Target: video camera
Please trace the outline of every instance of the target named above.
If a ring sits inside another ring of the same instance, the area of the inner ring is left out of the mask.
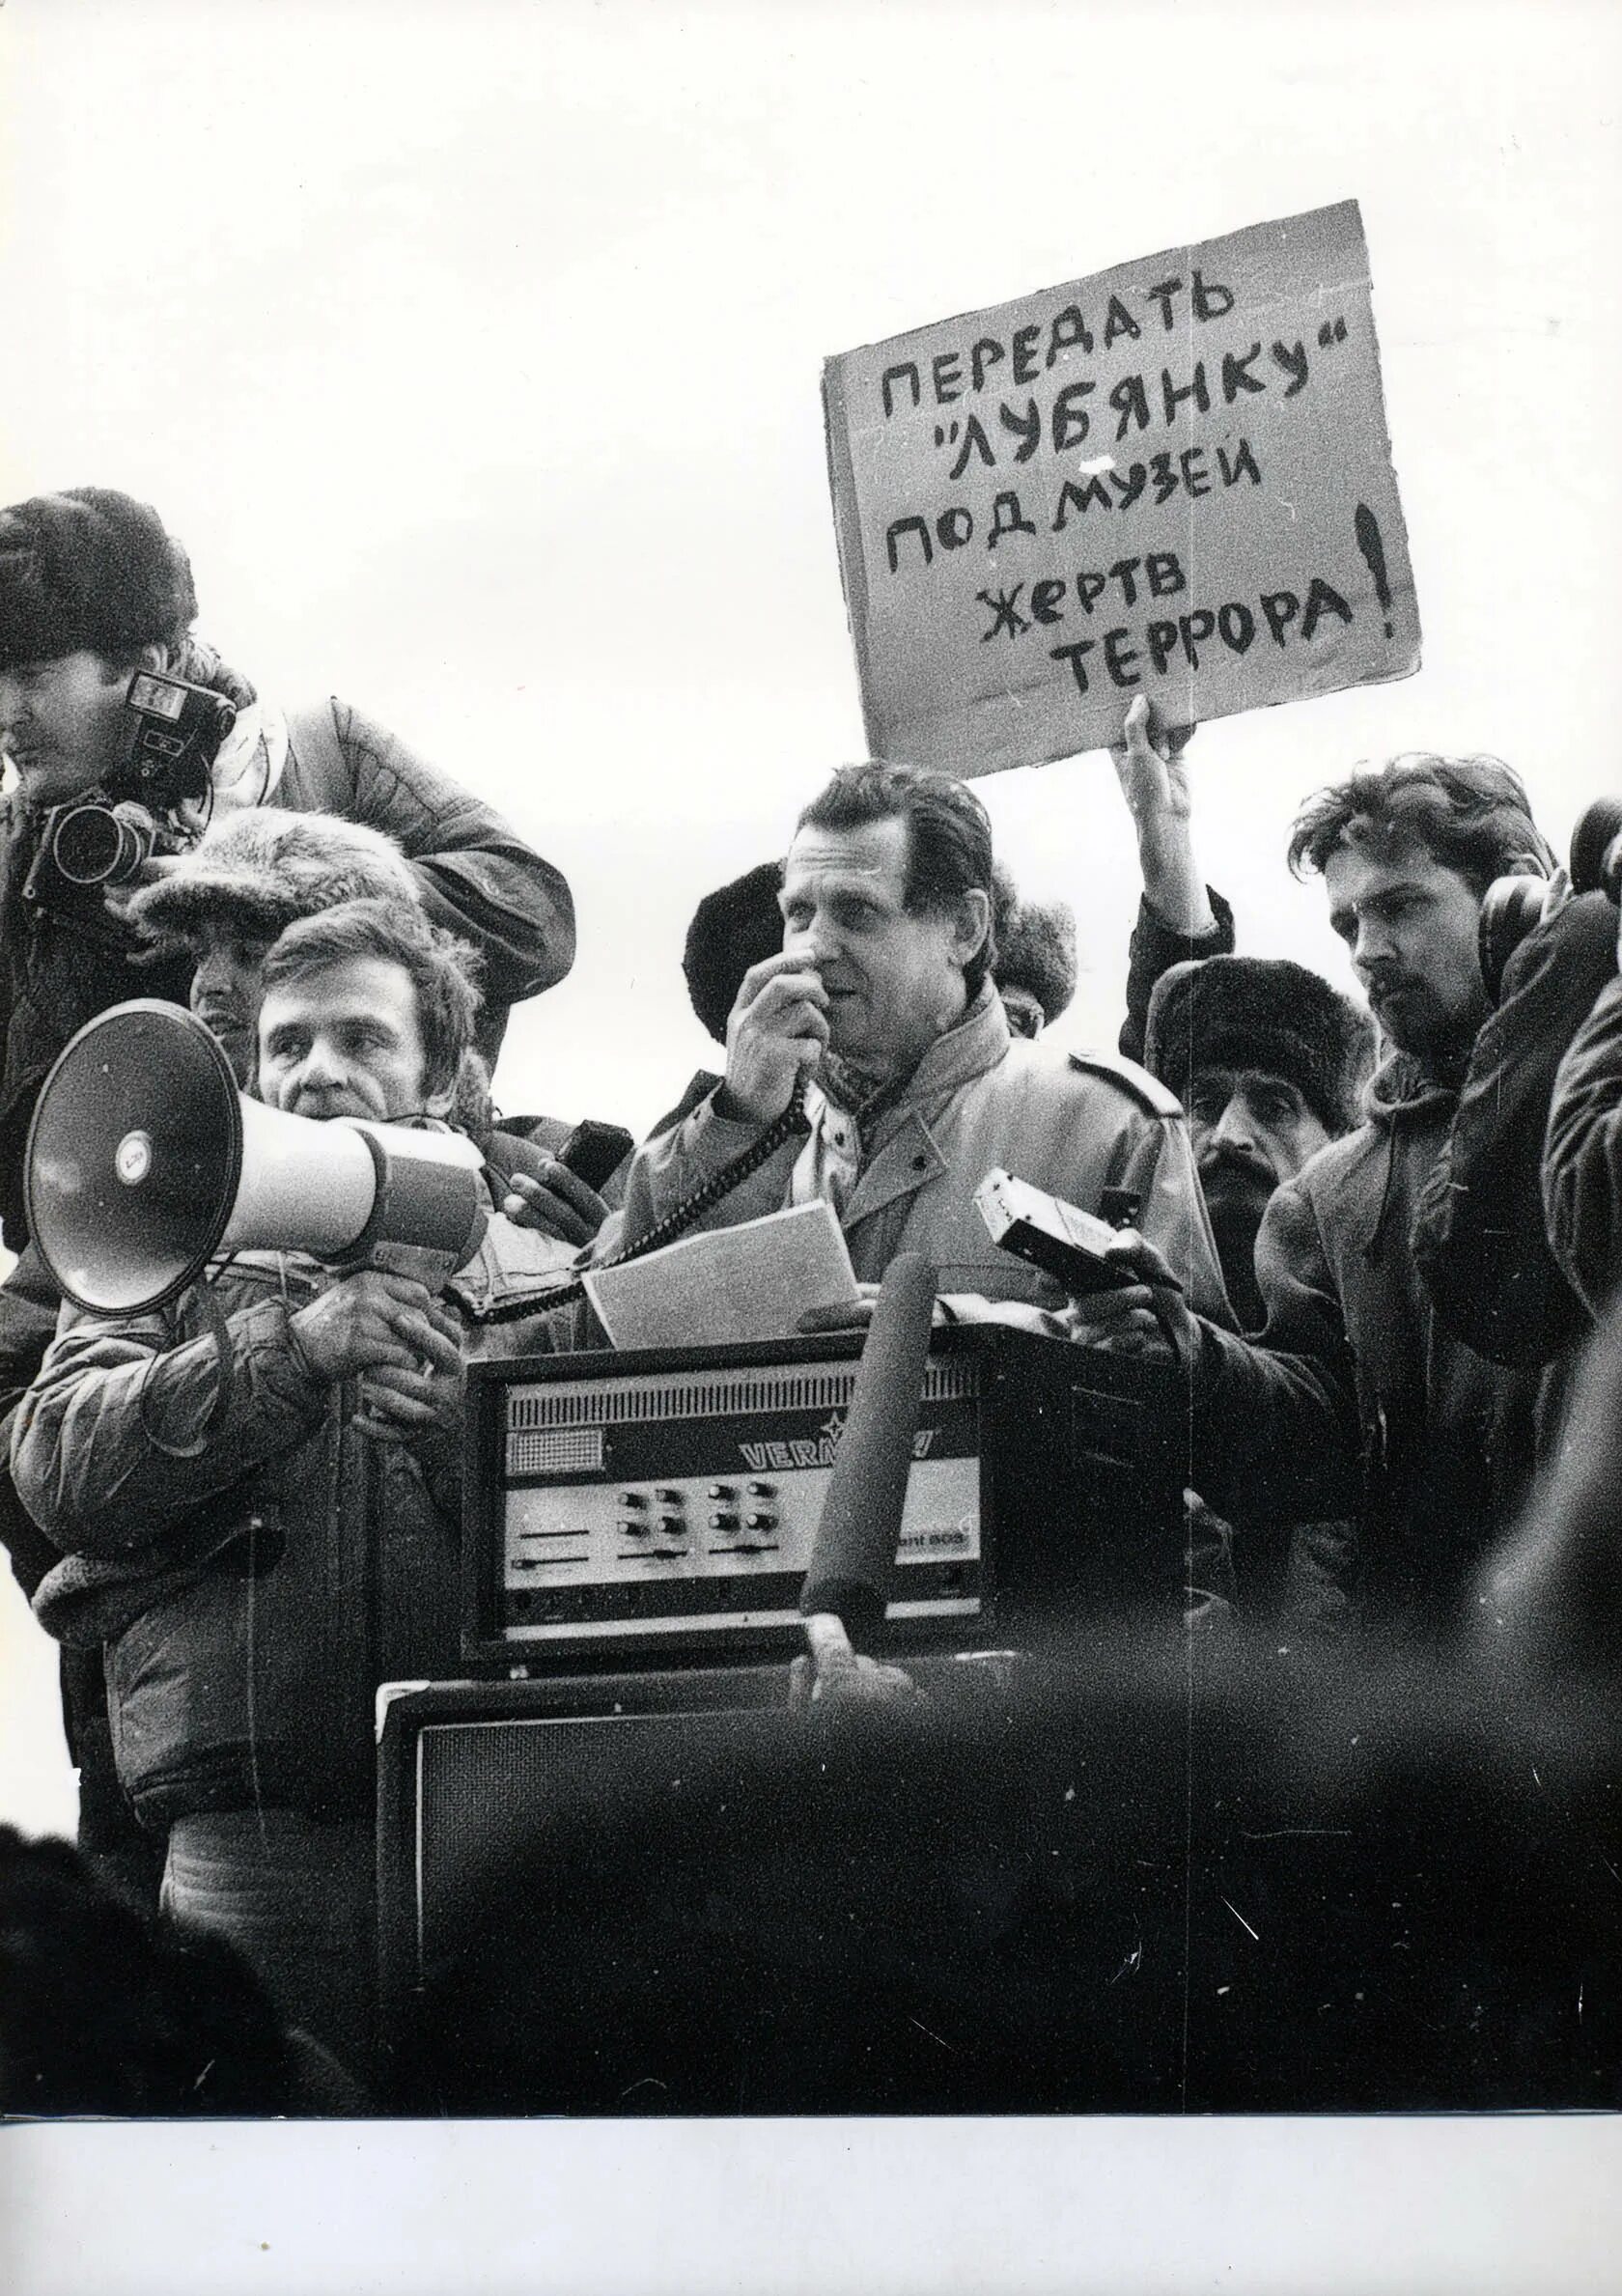
[[[222,694],[163,673],[143,669],[133,673],[126,697],[127,723],[123,753],[98,797],[52,807],[43,822],[40,846],[23,887],[24,899],[42,906],[82,905],[105,887],[131,882],[154,850],[179,851],[188,840],[170,819],[181,804],[206,797],[211,767],[238,715],[236,706]]]
[[[1538,876],[1513,875],[1496,880],[1489,887],[1480,912],[1478,942],[1481,976],[1492,1005],[1499,1003],[1504,971],[1512,954],[1543,919],[1549,881]],[[1622,799],[1601,797],[1588,806],[1574,828],[1568,861],[1573,894],[1603,890],[1614,906],[1622,899]]]

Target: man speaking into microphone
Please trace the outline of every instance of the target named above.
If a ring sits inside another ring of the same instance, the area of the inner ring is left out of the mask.
[[[284,2013],[363,2070],[369,2034],[373,1873],[373,1699],[380,1681],[456,1671],[461,1363],[469,1322],[487,1302],[544,1288],[570,1247],[490,1214],[479,1249],[438,1298],[419,1281],[377,1266],[338,1271],[294,1250],[241,1250],[210,1269],[200,1333],[177,1336],[171,1310],[102,1320],[70,1310],[15,1418],[13,1460],[16,1493],[65,1558],[39,1585],[36,1613],[66,1643],[107,1647],[108,1702],[119,1778],[143,1824],[168,1839],[162,1901],[178,1921],[223,1929],[257,1965]],[[477,1010],[473,954],[408,906],[368,899],[293,923],[265,958],[258,1027],[258,1097],[299,1117],[445,1125]]]
[[[1131,1223],[1155,1240],[1193,1301],[1223,1324],[1229,1310],[1182,1112],[1171,1093],[1132,1063],[1110,1053],[1055,1055],[1013,1037],[992,975],[994,954],[992,825],[970,789],[950,777],[901,766],[871,764],[841,770],[801,815],[785,860],[780,897],[784,947],[746,972],[729,1021],[724,1080],[681,1121],[644,1144],[630,1169],[624,1209],[600,1234],[598,1258],[637,1242],[782,1117],[802,1088],[809,1133],[790,1137],[694,1226],[730,1226],[821,1195],[836,1210],[858,1279],[877,1284],[899,1250],[916,1250],[937,1266],[946,1300],[1062,1305],[1055,1282],[992,1245],[972,1196],[989,1170],[999,1165],[1086,1212]]]

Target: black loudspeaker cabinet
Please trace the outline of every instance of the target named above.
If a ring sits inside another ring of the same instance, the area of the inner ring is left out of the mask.
[[[379,1827],[381,2033],[390,2109],[411,2114],[800,2113],[1171,2109],[1181,2093],[1186,1912],[1186,1743],[1176,1703],[1054,1715],[1010,1695],[1011,1659],[986,1654],[913,1662],[925,1698],[836,1721],[790,1712],[786,1666],[408,1688],[386,1697],[381,1732]]]
[[[385,1699],[380,1758],[381,1981],[388,2108],[413,2114],[1450,2110],[1615,2106],[1622,2033],[1622,1893],[1615,1885],[1615,1699],[1547,1716],[1502,1706],[1429,1666],[1301,1666],[1293,1651],[1222,1638],[1168,1650],[1163,1639],[1100,1630],[1014,1660],[989,1653],[911,1662],[926,1698],[843,1717],[791,1713],[782,1666],[407,1689]]]

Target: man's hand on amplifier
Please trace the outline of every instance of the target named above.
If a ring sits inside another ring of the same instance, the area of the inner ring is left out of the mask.
[[[1141,1359],[1187,1363],[1191,1358],[1197,1336],[1194,1320],[1186,1304],[1181,1284],[1161,1252],[1134,1230],[1124,1230],[1105,1246],[1107,1257],[1131,1269],[1142,1280],[1130,1286],[1104,1290],[1074,1301],[1056,1319],[1070,1338],[1077,1344]]]
[[[802,1334],[813,1335],[850,1330],[866,1330],[871,1324],[881,1286],[871,1282],[859,1282],[857,1300],[817,1306],[803,1311],[798,1319],[797,1329]],[[937,1328],[942,1328],[954,1319],[937,1297],[932,1314],[932,1323]]]
[[[811,1655],[795,1658],[790,1668],[790,1711],[805,1714],[814,1706],[825,1710],[885,1705],[924,1695],[904,1668],[855,1653],[841,1619],[830,1613],[815,1613],[804,1621]]]
[[[871,1323],[880,1289],[877,1283],[863,1282],[858,1284],[858,1298],[853,1302],[831,1302],[807,1309],[799,1317],[797,1328],[800,1333],[813,1334],[866,1330]]]

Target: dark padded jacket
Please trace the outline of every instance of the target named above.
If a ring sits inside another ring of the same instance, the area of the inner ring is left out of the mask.
[[[1538,1372],[1496,1367],[1453,1336],[1438,1319],[1409,1246],[1414,1210],[1451,1125],[1457,1096],[1396,1053],[1370,1084],[1368,1122],[1321,1151],[1272,1199],[1257,1242],[1255,1266],[1268,1319],[1259,1340],[1249,1342],[1202,1323],[1190,1374],[1196,1480],[1215,1506],[1243,1518],[1356,1517],[1361,1606],[1371,1624],[1430,1638],[1456,1622],[1476,1560],[1518,1512],[1534,1454],[1540,1389]]]
[[[485,957],[485,1002],[479,1024],[478,1047],[493,1066],[511,1006],[561,982],[573,964],[575,929],[572,896],[563,875],[532,851],[495,810],[433,769],[379,725],[335,698],[328,704],[289,719],[289,756],[273,800],[288,811],[326,811],[380,828],[396,840],[410,862],[430,918],[471,942]]]
[[[1544,1160],[1556,1071],[1603,988],[1616,977],[1617,910],[1601,892],[1571,900],[1525,939],[1505,966],[1499,1004],[1478,1033],[1451,1126],[1421,1192],[1412,1236],[1414,1260],[1440,1317],[1455,1336],[1494,1361],[1510,1366],[1555,1362],[1587,1335],[1589,1310],[1562,1274],[1545,1232]],[[1622,1075],[1608,1078],[1612,1107]]]
[[[396,839],[413,867],[429,915],[479,947],[486,960],[486,1006],[479,1026],[479,1047],[493,1063],[511,1005],[555,984],[568,973],[574,954],[574,916],[563,875],[529,849],[497,812],[431,768],[381,727],[336,699],[289,719],[289,754],[272,800],[287,810],[326,812],[374,826]],[[151,965],[133,932],[98,905],[81,915],[23,902],[22,889],[39,844],[42,816],[14,791],[0,799],[0,1235],[14,1251],[27,1240],[20,1175],[30,1117],[42,1078],[72,1033],[109,1006],[138,995],[186,1001],[191,963],[171,958]],[[210,681],[237,698],[252,691],[222,666]]]
[[[458,1672],[460,1455],[446,1439],[378,1444],[352,1428],[356,1383],[328,1386],[313,1378],[288,1330],[288,1317],[335,1278],[299,1255],[243,1252],[218,1270],[210,1289],[224,1317],[231,1374],[225,1411],[216,1415],[217,1357],[211,1332],[179,1343],[164,1313],[101,1320],[68,1311],[37,1381],[14,1414],[13,1474],[18,1495],[64,1558],[41,1582],[34,1608],[48,1632],[79,1649],[106,1643],[108,1704],[119,1778],[142,1819],[155,1826],[202,1809],[275,1805],[321,1815],[361,1815],[372,1805],[374,1692],[381,1681]],[[464,1312],[544,1294],[572,1257],[567,1246],[493,1217],[476,1258],[452,1280],[446,1298]],[[531,1336],[517,1324],[490,1333],[500,1353]]]
[[[1590,1015],[1570,1045],[1556,1075],[1545,1150],[1544,1191],[1549,1239],[1556,1261],[1581,1301],[1597,1316],[1614,1295],[1622,1269],[1622,983],[1613,974],[1596,999]],[[1613,935],[1616,910],[1608,910]]]
[[[58,1326],[62,1296],[34,1246],[29,1246],[0,1287],[0,1543],[6,1546],[16,1581],[31,1600],[44,1575],[61,1559],[60,1550],[45,1536],[18,1499],[10,1473],[11,1434],[16,1407],[38,1374]]]

